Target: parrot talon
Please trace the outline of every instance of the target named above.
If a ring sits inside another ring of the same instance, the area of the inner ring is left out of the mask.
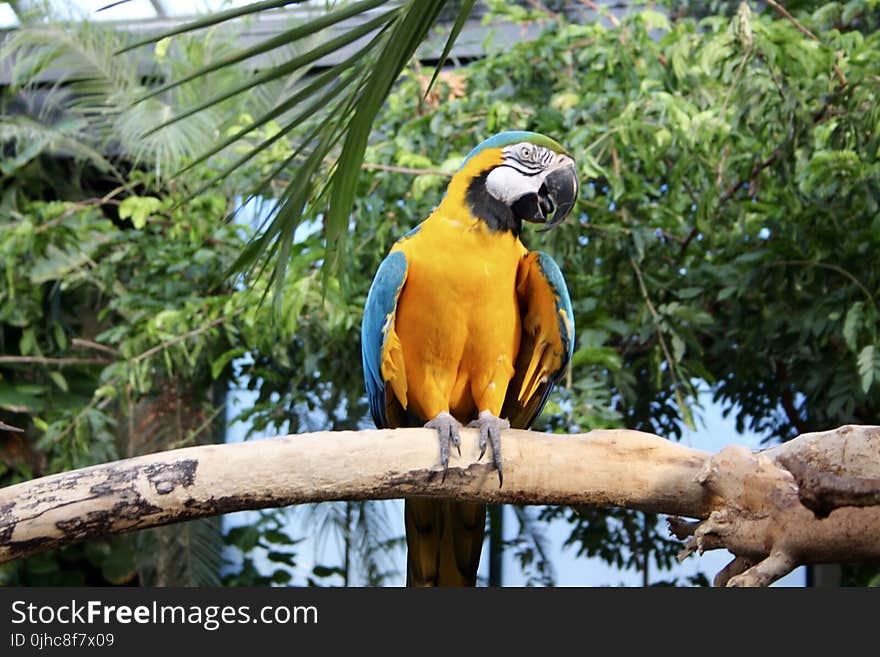
[[[486,451],[488,445],[491,444],[493,454],[492,458],[494,466],[498,472],[499,480],[499,489],[503,484],[503,471],[501,459],[500,431],[510,428],[510,424],[508,420],[499,418],[493,415],[488,411],[481,411],[478,419],[471,422],[466,426],[473,428],[479,428],[480,432],[480,436],[479,443],[481,450],[478,460],[481,460]]]
[[[450,414],[444,411],[439,413],[431,420],[424,425],[427,428],[431,428],[437,430],[439,436],[440,446],[440,458],[443,469],[443,474],[441,479],[441,483],[445,482],[446,477],[448,473],[449,461],[450,443],[456,447],[460,456],[461,455],[459,431],[462,425]]]

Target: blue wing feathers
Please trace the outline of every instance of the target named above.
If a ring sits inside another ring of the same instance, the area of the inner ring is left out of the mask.
[[[381,374],[381,363],[386,334],[384,330],[386,323],[396,310],[400,292],[406,279],[407,263],[405,255],[398,251],[390,254],[381,263],[371,285],[366,301],[361,329],[362,356],[365,384],[373,420],[377,427],[383,428],[388,426],[386,414],[386,386]]]

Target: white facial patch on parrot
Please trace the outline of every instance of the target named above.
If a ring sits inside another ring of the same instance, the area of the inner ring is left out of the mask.
[[[486,179],[486,189],[493,197],[506,204],[510,205],[525,194],[531,192],[537,193],[543,181],[542,175],[527,176],[509,166],[501,165],[491,170]]]

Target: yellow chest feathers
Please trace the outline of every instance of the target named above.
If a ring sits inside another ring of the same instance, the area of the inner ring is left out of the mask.
[[[516,293],[517,271],[526,250],[514,234],[491,231],[480,221],[443,215],[440,207],[414,235],[394,246],[407,256],[408,267],[406,284],[398,301],[395,329],[402,348],[407,392],[401,402],[428,420],[441,411],[450,411],[455,415],[468,415],[475,411],[490,410],[497,415],[512,374],[520,339],[521,323]],[[402,392],[401,386],[395,386],[395,392]]]

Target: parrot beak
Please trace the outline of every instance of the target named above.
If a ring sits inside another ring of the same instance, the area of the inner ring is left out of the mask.
[[[572,210],[578,198],[579,186],[575,164],[568,156],[559,156],[565,158],[558,167],[548,173],[537,193],[531,192],[523,195],[512,204],[511,208],[515,216],[520,220],[546,224],[539,232],[545,232],[562,222]]]
[[[579,193],[579,184],[575,163],[571,160],[568,164],[554,170],[547,175],[539,191],[538,198],[540,207],[546,224],[539,232],[545,232],[561,223],[570,213],[577,201]]]

